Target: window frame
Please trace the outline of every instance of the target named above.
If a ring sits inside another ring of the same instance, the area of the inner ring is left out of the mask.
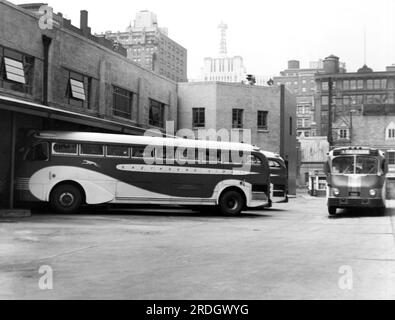
[[[205,108],[201,107],[197,107],[199,108],[192,108],[192,127],[195,128],[205,128]],[[197,117],[197,121],[195,121],[196,119]],[[202,119],[203,117],[203,121]]]
[[[113,103],[112,110],[112,114],[113,116],[120,117],[126,119],[132,119],[133,108],[134,102],[134,97],[135,93],[131,91],[115,85],[112,85]],[[116,99],[117,97],[127,99],[127,101],[129,112],[124,111],[116,108]],[[120,92],[115,92],[119,90]],[[121,114],[116,114],[116,113],[120,113]]]
[[[244,109],[237,108],[233,108],[232,111],[232,129],[242,129],[244,124],[243,122],[244,114]],[[235,116],[236,114],[236,118]]]
[[[55,156],[59,155],[66,156],[78,156],[79,154],[79,145],[78,143],[62,142],[52,142],[51,145],[51,155],[55,155]],[[76,151],[75,153],[71,153],[57,152],[54,148],[55,144],[65,144],[76,145]]]
[[[110,158],[116,158],[129,159],[131,156],[131,151],[129,146],[123,145],[106,145],[105,148],[105,157]],[[129,154],[125,156],[109,155],[108,152],[108,147],[123,147],[127,148],[128,153]]]
[[[268,129],[268,114],[269,112],[265,110],[258,110],[257,113],[257,126],[258,130],[262,130],[267,131]]]
[[[159,128],[164,128],[165,120],[165,106],[167,105],[159,101],[153,99],[149,99],[149,117],[148,122],[149,120],[149,125],[152,126]],[[151,118],[153,108],[159,108],[160,114],[160,118],[158,122],[158,124],[154,123],[154,120],[155,119]]]
[[[79,155],[85,157],[104,157],[105,153],[105,146],[103,144],[99,143],[80,143],[78,144],[79,148]],[[102,154],[90,154],[82,153],[82,149],[83,145],[98,145],[102,147]]]

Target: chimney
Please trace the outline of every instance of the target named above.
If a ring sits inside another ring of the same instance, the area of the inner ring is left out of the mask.
[[[86,10],[81,10],[80,13],[80,28],[83,34],[86,36],[90,34],[90,29],[88,26],[88,11]]]

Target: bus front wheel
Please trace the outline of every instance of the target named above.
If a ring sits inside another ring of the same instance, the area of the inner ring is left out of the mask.
[[[83,200],[81,192],[78,187],[71,184],[63,184],[56,187],[51,193],[50,199],[50,203],[53,209],[60,213],[69,214],[74,213],[78,211],[81,205]]]
[[[328,208],[328,212],[330,216],[334,216],[336,214],[337,208],[332,206],[329,206]]]
[[[219,203],[219,207],[222,214],[229,216],[234,216],[239,215],[244,208],[245,206],[245,200],[243,196],[240,192],[233,190],[228,190],[230,191],[225,191],[224,193],[221,197]]]

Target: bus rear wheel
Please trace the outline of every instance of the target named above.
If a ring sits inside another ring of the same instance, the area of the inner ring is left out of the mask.
[[[50,203],[53,209],[60,213],[68,214],[75,213],[79,210],[83,200],[81,192],[77,187],[71,184],[63,184],[56,187],[51,193],[50,199]]]
[[[328,208],[328,212],[330,216],[332,216],[336,215],[337,208],[332,206],[329,206]]]
[[[235,216],[239,215],[244,208],[245,206],[245,200],[243,196],[240,192],[233,190],[228,190],[230,191],[225,191],[221,196],[219,203],[219,208],[221,213],[228,216]]]

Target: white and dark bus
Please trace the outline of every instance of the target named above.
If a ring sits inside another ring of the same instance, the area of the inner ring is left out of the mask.
[[[48,202],[57,211],[63,213],[73,213],[78,211],[82,205],[104,204],[202,206],[217,206],[224,215],[239,215],[243,209],[267,207],[270,203],[270,172],[267,159],[260,149],[248,144],[238,143],[183,139],[86,132],[42,132],[32,134],[18,154],[16,170],[16,197],[21,201],[35,201]]]
[[[325,165],[325,171],[327,178],[327,203],[329,215],[335,215],[338,208],[369,208],[381,214],[385,213],[385,202],[386,176],[388,168],[384,152],[375,148],[361,147],[342,147],[334,149],[329,152],[327,161]]]

